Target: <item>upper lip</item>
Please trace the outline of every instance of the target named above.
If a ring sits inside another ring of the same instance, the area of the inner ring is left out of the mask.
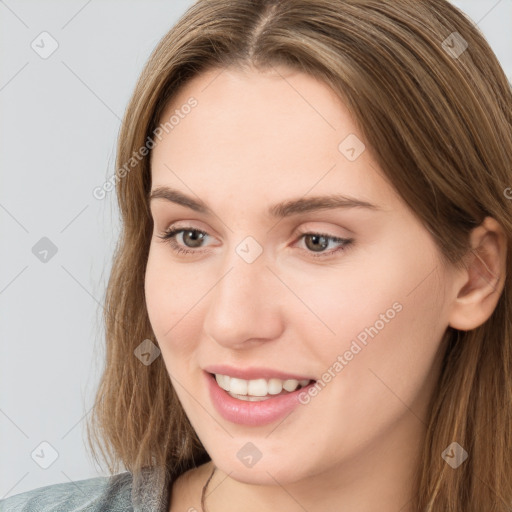
[[[254,380],[260,378],[267,379],[276,378],[282,380],[294,379],[299,381],[302,380],[316,380],[309,376],[288,373],[280,370],[262,367],[246,367],[248,368],[233,367],[221,364],[211,365],[202,368],[207,372],[214,374],[229,375],[227,376],[248,380]]]

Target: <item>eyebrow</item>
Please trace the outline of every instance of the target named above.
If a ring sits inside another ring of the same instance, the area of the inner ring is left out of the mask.
[[[326,209],[347,208],[366,208],[372,210],[381,210],[381,208],[366,201],[345,195],[335,194],[330,195],[316,196],[305,198],[290,199],[270,206],[268,210],[268,215],[277,218],[284,218],[303,213],[307,213]],[[209,215],[213,215],[212,210],[202,201],[187,195],[175,189],[170,188],[166,186],[160,186],[151,191],[149,198],[150,201],[154,199],[161,199],[187,207],[197,212]]]

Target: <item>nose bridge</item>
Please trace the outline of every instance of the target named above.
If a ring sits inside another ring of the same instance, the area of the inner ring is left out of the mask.
[[[252,301],[257,302],[259,298],[256,294],[256,289],[261,288],[258,283],[268,280],[268,274],[271,274],[266,267],[268,262],[262,246],[253,236],[247,236],[234,247],[230,250],[230,254],[227,254],[223,264],[222,280],[217,285],[217,298],[220,300],[239,300],[245,302]]]
[[[259,250],[254,240],[243,240],[234,250],[230,256],[225,258],[219,278],[211,291],[211,295],[204,321],[204,329],[209,337],[222,344],[229,345],[241,343],[249,339],[262,338],[270,338],[279,335],[279,309],[274,302],[275,298],[272,281],[276,277],[265,267],[268,263],[263,253],[262,248]]]

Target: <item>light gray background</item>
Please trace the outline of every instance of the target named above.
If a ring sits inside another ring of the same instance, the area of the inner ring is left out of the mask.
[[[0,499],[45,485],[78,480],[104,474],[86,451],[84,419],[90,409],[103,363],[102,305],[110,268],[110,260],[119,231],[114,191],[101,201],[94,198],[91,191],[114,173],[116,139],[123,113],[142,67],[155,45],[193,2],[189,0],[118,1],[110,0],[50,1],[0,0],[0,137],[3,143],[0,153],[1,182],[0,193],[1,260],[0,273],[1,342],[0,349]],[[512,81],[512,0],[459,0],[453,2],[471,16],[487,38]],[[51,56],[43,60],[30,45],[44,30],[51,34],[60,46]],[[43,264],[31,250],[45,236],[58,248],[56,254]],[[59,456],[46,470],[39,465],[51,462],[52,450],[41,443],[48,442]]]

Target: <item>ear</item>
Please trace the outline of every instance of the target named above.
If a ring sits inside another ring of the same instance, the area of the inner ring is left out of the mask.
[[[492,314],[497,304],[505,283],[506,272],[507,238],[500,224],[493,217],[486,217],[481,225],[472,230],[470,237],[470,248],[464,259],[466,264],[461,273],[460,283],[457,283],[458,294],[453,303],[449,318],[449,325],[453,328],[466,331],[474,329],[483,324]]]

